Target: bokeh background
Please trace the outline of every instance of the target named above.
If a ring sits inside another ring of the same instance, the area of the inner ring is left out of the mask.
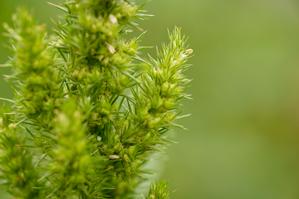
[[[299,1],[293,0],[151,0],[145,8],[156,16],[142,22],[142,27],[148,31],[143,40],[143,45],[153,45],[161,43],[167,39],[167,28],[171,29],[176,25],[182,27],[189,39],[190,47],[194,48],[195,54],[191,61],[193,66],[189,73],[193,80],[192,84],[189,90],[194,99],[185,103],[184,113],[192,113],[192,117],[185,119],[180,122],[188,127],[188,131],[176,130],[175,138],[178,142],[167,150],[168,158],[163,169],[162,177],[168,180],[173,191],[171,198],[176,199],[299,199]],[[12,13],[18,5],[24,5],[34,12],[37,17],[51,27],[50,18],[55,18],[60,13],[43,0],[0,0],[0,23],[9,22]],[[0,97],[11,97],[11,92],[1,76],[0,81]],[[5,47],[5,40],[1,35],[0,59],[1,63],[5,62],[8,52]],[[1,68],[0,74],[8,72]],[[51,2],[62,2],[57,0]]]

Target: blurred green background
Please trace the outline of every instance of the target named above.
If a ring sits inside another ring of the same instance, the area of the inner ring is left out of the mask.
[[[176,139],[178,143],[167,149],[168,159],[165,164],[163,175],[169,182],[173,191],[172,199],[299,199],[299,59],[299,2],[294,0],[153,0],[145,7],[156,16],[142,22],[142,27],[149,32],[144,37],[144,45],[155,45],[167,39],[167,28],[171,29],[175,25],[181,26],[189,38],[190,47],[194,48],[195,54],[191,61],[193,66],[189,73],[193,80],[190,90],[194,99],[185,103],[185,113],[191,112],[193,116],[181,122],[189,129],[187,132],[176,130]],[[0,0],[0,23],[10,20],[10,16],[15,9],[17,5],[25,5],[33,11],[40,21],[51,24],[49,19],[57,16],[58,12],[52,7],[47,5],[46,0]],[[0,86],[0,97],[11,96],[8,86],[1,77]],[[5,62],[8,53],[5,47],[5,39],[1,36],[0,61]],[[7,72],[1,68],[1,74]]]

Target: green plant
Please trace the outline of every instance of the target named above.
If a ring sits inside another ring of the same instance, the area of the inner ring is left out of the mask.
[[[174,122],[180,118],[179,103],[184,98],[188,98],[184,90],[189,81],[183,74],[188,67],[185,63],[193,51],[186,48],[185,39],[177,27],[170,35],[170,42],[157,50],[157,58],[143,58],[139,45],[140,37],[130,38],[129,31],[137,28],[136,19],[148,16],[140,6],[130,1],[120,0],[66,0],[63,5],[53,5],[64,12],[64,18],[58,22],[54,34],[47,34],[45,26],[37,24],[27,11],[19,10],[13,18],[13,27],[5,25],[14,55],[6,65],[12,67],[14,73],[7,78],[12,82],[15,95],[15,100],[5,100],[12,104],[3,106],[0,122],[0,172],[2,184],[13,197],[22,199],[49,198],[85,199],[108,198],[137,198],[136,188],[144,179],[144,166],[149,160],[150,156],[167,143],[167,133],[170,128],[178,125]],[[168,198],[169,194],[165,183],[152,184],[146,199],[161,199]]]

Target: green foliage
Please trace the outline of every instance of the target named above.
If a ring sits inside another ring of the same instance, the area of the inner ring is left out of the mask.
[[[33,164],[33,157],[31,153],[30,154],[30,149],[26,147],[26,143],[24,138],[21,132],[19,131],[14,123],[10,123],[9,125],[3,124],[3,120],[1,120],[1,149],[2,149],[0,154],[1,160],[1,173],[5,182],[8,186],[8,192],[15,196],[17,198],[40,198],[40,185],[37,179],[39,174],[38,175],[38,171]]]
[[[147,199],[168,199],[169,197],[169,193],[167,184],[163,182],[159,182],[161,183],[153,184],[151,187],[149,193],[147,197]]]
[[[183,74],[188,67],[185,63],[193,51],[185,46],[186,41],[178,27],[170,35],[170,43],[157,50],[157,58],[143,58],[139,44],[140,37],[130,39],[129,31],[137,29],[136,19],[147,16],[140,6],[130,1],[116,0],[68,0],[62,5],[53,5],[64,12],[65,16],[58,23],[53,35],[47,35],[45,26],[37,24],[27,11],[21,9],[14,17],[13,27],[6,27],[14,55],[8,63],[13,69],[14,73],[10,76],[15,93],[15,100],[11,101],[12,105],[9,111],[3,111],[1,122],[0,175],[9,193],[16,198],[24,199],[45,198],[95,199],[100,198],[136,198],[136,187],[144,181],[144,165],[149,161],[149,157],[163,145],[167,144],[167,131],[174,126],[180,126],[174,122],[181,117],[179,107],[180,101],[184,98],[188,98],[184,90],[189,81]],[[160,183],[152,186],[147,197],[161,199],[169,197],[166,184]]]

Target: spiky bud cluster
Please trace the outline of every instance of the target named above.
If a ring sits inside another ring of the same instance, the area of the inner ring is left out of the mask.
[[[183,92],[189,81],[183,74],[188,67],[186,63],[192,52],[186,45],[186,40],[178,27],[170,35],[170,43],[161,47],[157,53],[157,58],[143,58],[139,44],[140,37],[130,39],[129,33],[137,27],[136,19],[147,15],[135,2],[122,0],[66,0],[63,5],[53,5],[64,12],[64,18],[58,21],[54,34],[48,35],[44,26],[37,24],[27,11],[21,9],[14,17],[13,27],[6,26],[14,54],[8,63],[15,72],[10,76],[15,93],[15,98],[12,102],[11,107],[3,111],[0,121],[0,176],[9,193],[17,199],[56,199],[137,198],[137,186],[144,181],[144,166],[159,147],[168,143],[166,134],[171,127],[180,126],[174,121],[184,116],[180,115],[179,104],[183,98],[190,98]],[[150,199],[165,199],[170,197],[165,183],[156,183],[143,195]]]
[[[23,113],[27,117],[34,120],[42,125],[47,125],[53,116],[53,112],[56,106],[56,102],[60,97],[59,86],[60,88],[57,71],[55,71],[55,55],[49,47],[47,43],[49,42],[46,33],[46,27],[43,25],[37,25],[32,17],[29,13],[21,9],[13,18],[14,25],[11,27],[5,25],[7,35],[10,39],[14,55],[13,59],[10,61],[15,73],[12,77],[14,87],[16,90],[16,105],[19,111]]]

